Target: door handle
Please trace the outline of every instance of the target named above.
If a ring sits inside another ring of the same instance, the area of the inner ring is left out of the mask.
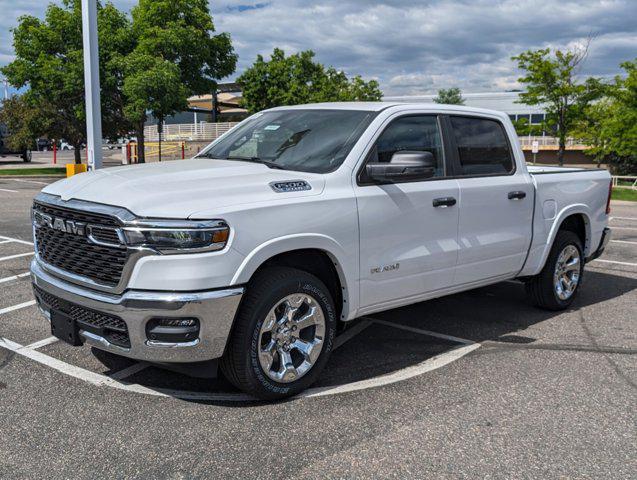
[[[432,203],[433,207],[439,208],[438,207],[444,208],[455,205],[457,200],[453,197],[442,197],[440,198],[435,198]]]
[[[513,191],[508,193],[508,199],[511,200],[518,200],[522,199],[526,197],[526,193],[523,191]]]

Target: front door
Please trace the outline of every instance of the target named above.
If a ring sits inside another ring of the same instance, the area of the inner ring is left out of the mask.
[[[457,233],[459,215],[457,205],[440,204],[436,199],[458,198],[459,190],[457,181],[446,176],[444,151],[438,116],[429,114],[410,115],[391,118],[378,137],[368,157],[367,162],[389,162],[394,153],[402,150],[431,152],[437,161],[435,175],[428,179],[381,185],[373,183],[366,178],[364,166],[359,174],[355,188],[358,206],[360,234],[360,295],[362,312],[404,303],[409,299],[452,285],[458,250]]]

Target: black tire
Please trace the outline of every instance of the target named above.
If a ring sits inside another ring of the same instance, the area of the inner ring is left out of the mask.
[[[220,364],[221,369],[226,378],[236,387],[254,397],[265,400],[275,400],[295,395],[314,383],[326,364],[333,348],[337,324],[336,314],[333,301],[327,287],[315,276],[300,270],[284,267],[271,267],[257,273],[248,285],[237,314],[226,350]],[[262,325],[270,310],[285,297],[295,293],[306,293],[316,300],[322,309],[325,322],[325,332],[321,352],[311,369],[297,380],[286,383],[278,382],[268,377],[262,368],[258,359],[259,336]]]
[[[529,280],[526,284],[526,290],[532,302],[537,306],[546,310],[557,311],[567,309],[575,298],[582,283],[584,268],[584,263],[583,248],[579,238],[574,232],[562,230],[558,232],[544,267],[540,273]],[[556,292],[554,282],[554,274],[558,258],[560,254],[568,245],[572,245],[576,247],[579,253],[579,280],[572,294],[566,299],[559,298]]]

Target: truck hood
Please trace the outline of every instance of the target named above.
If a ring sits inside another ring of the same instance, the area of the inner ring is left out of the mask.
[[[245,204],[280,200],[321,194],[325,184],[324,175],[273,169],[261,164],[237,161],[198,158],[189,160],[124,166],[80,174],[44,187],[43,192],[60,196],[62,200],[75,199],[123,207],[142,217],[177,218],[185,219],[200,211]],[[274,192],[270,182],[304,180],[311,186],[311,190],[281,193]]]

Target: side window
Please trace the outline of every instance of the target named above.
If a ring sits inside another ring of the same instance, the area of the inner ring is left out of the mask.
[[[399,118],[390,123],[377,140],[369,161],[375,163],[390,163],[393,154],[399,151],[427,151],[432,153],[437,163],[435,177],[444,176],[443,152],[437,117],[433,115],[424,115],[420,116],[409,116]]]
[[[499,174],[503,175],[511,173],[514,169],[514,164],[511,152],[504,129],[500,122],[487,119],[451,116],[450,120],[458,150],[458,154],[461,171],[461,175],[490,175]]]

